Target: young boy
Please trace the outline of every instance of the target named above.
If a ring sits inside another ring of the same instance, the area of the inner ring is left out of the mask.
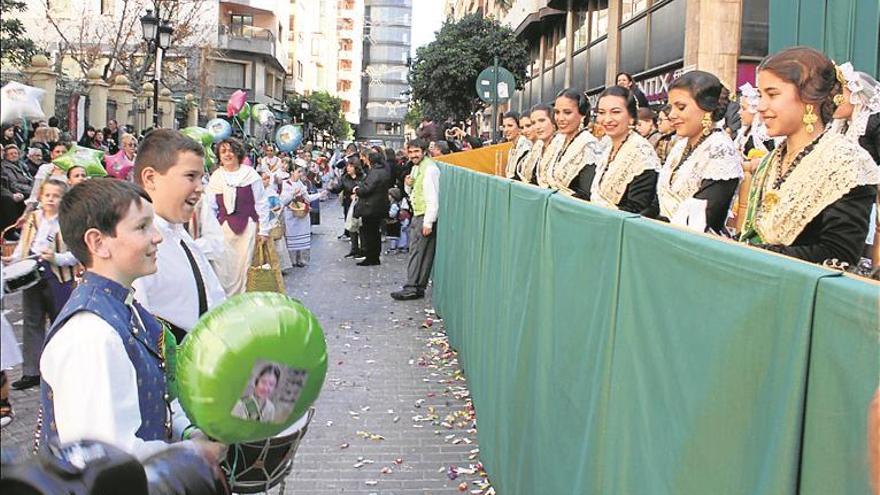
[[[177,131],[168,129],[158,129],[143,139],[136,157],[134,172],[135,181],[144,188],[152,201],[155,212],[154,223],[165,241],[158,246],[156,273],[138,279],[134,284],[137,300],[151,313],[168,324],[179,343],[196,324],[200,316],[226,299],[226,294],[209,261],[184,227],[190,221],[204,191],[204,152],[201,145]]]
[[[156,272],[157,245],[163,240],[153,223],[154,212],[147,194],[136,185],[115,179],[93,179],[75,187],[63,197],[60,213],[61,230],[70,250],[86,266],[86,272],[49,331],[40,364],[43,380],[41,386],[42,417],[38,437],[43,448],[50,442],[67,442],[90,439],[107,442],[142,459],[166,448],[172,437],[172,409],[178,410],[174,413],[175,432],[189,426],[176,401],[171,404],[166,389],[162,326],[133,299],[131,284],[138,278]],[[223,447],[199,439],[190,443],[207,461],[216,463]]]

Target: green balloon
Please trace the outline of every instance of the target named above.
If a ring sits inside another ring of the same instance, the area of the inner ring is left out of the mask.
[[[204,147],[211,147],[213,144],[213,138],[207,129],[201,127],[193,126],[182,129],[180,132],[186,136],[189,137],[199,143]]]
[[[217,162],[216,156],[211,147],[204,147],[205,154],[204,159],[204,166],[206,171],[209,171]]]
[[[327,372],[327,351],[323,332],[314,315],[299,302],[278,293],[254,292],[232,297],[203,316],[178,350],[176,376],[180,403],[193,423],[211,437],[223,443],[238,443],[269,438],[283,431],[303,415],[318,397]],[[265,398],[267,393],[274,410],[274,416],[249,419],[252,411],[267,415],[268,405],[258,409],[255,401],[260,397]],[[275,376],[275,385],[271,387],[264,383],[264,376]]]
[[[66,172],[71,168],[75,166],[83,167],[89,177],[103,177],[108,175],[103,165],[103,160],[104,152],[81,146],[75,144],[66,152],[51,162]]]
[[[238,118],[243,122],[245,122],[251,115],[251,106],[246,101],[244,105],[242,108],[239,112],[238,114]]]

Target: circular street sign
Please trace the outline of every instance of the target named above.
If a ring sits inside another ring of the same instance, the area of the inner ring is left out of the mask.
[[[515,77],[510,71],[500,66],[498,67],[497,82],[497,87],[494,86],[496,80],[495,67],[491,66],[481,72],[478,77],[476,83],[476,90],[479,98],[486,103],[491,104],[497,91],[498,104],[502,104],[511,98],[512,94],[515,89]]]

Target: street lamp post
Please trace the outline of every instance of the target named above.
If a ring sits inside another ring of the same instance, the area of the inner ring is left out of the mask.
[[[153,124],[154,128],[160,127],[160,118],[158,105],[159,97],[159,91],[161,79],[161,70],[162,58],[164,51],[170,46],[173,29],[170,24],[169,20],[162,20],[160,14],[158,0],[154,4],[155,12],[155,16],[152,9],[147,9],[145,15],[140,18],[143,32],[143,39],[148,43],[148,47],[154,52],[155,64],[153,84],[154,88],[153,101]]]

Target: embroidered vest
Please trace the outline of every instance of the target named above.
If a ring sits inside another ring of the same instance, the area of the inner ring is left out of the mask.
[[[136,302],[132,303],[137,310],[144,327],[142,327],[125,302],[130,292],[115,282],[87,271],[83,278],[54,322],[47,335],[44,348],[71,317],[82,311],[92,312],[107,322],[119,335],[136,373],[141,424],[134,435],[145,441],[170,439],[169,397],[166,388],[164,355],[162,349],[163,329],[154,317]],[[50,442],[57,442],[58,436],[55,418],[52,388],[42,380],[41,391],[42,416],[37,433],[38,445],[44,447]]]
[[[219,208],[218,215],[220,226],[227,221],[232,231],[237,235],[243,233],[247,226],[248,219],[252,219],[255,223],[259,221],[256,209],[256,203],[252,187],[248,185],[246,186],[238,187],[236,193],[234,213],[229,214],[226,209],[222,194],[216,194],[216,200]]]

